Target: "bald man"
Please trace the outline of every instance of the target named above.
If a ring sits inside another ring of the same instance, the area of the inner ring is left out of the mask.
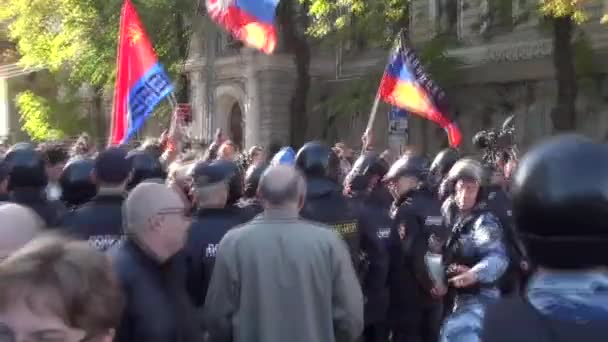
[[[205,324],[212,341],[263,341],[267,342],[354,341],[359,337],[363,328],[363,302],[362,293],[347,249],[340,237],[327,226],[302,220],[298,217],[305,200],[305,183],[303,178],[293,167],[280,165],[268,168],[261,177],[258,194],[262,201],[265,211],[247,224],[229,231],[220,243],[210,285],[205,302]]]
[[[0,203],[0,229],[0,261],[6,258],[11,254],[22,247],[40,233],[46,227],[41,217],[32,210],[23,206],[11,203]]]
[[[125,242],[110,251],[114,267],[127,299],[128,303],[114,341],[119,342],[144,341],[174,341],[191,342],[200,341],[198,334],[198,324],[192,321],[194,308],[190,305],[185,283],[184,261],[175,255],[183,248],[191,220],[186,216],[187,210],[183,200],[176,191],[163,184],[151,183],[140,183],[129,194],[123,205],[123,219],[125,232],[127,237]]]

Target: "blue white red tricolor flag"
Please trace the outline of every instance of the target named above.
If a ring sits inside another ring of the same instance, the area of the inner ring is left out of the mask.
[[[117,59],[117,71],[111,133],[109,144],[114,145],[126,143],[138,130],[160,102],[173,91],[173,86],[167,74],[158,60],[153,48],[136,11],[130,0],[126,0],[122,8]]]
[[[456,123],[450,116],[445,103],[445,94],[430,78],[425,72],[415,51],[406,45],[405,38],[402,36],[391,55],[380,85],[379,96],[383,101],[429,120],[433,121],[446,131],[450,145],[455,148],[459,146],[462,139],[462,135]]]
[[[277,41],[277,33],[274,25],[276,8],[280,0],[206,0],[208,15],[220,26],[232,34],[235,38],[240,40],[250,46],[269,54],[273,52]]]

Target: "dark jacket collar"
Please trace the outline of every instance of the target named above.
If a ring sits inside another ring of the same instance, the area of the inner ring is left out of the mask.
[[[46,194],[44,189],[36,188],[20,188],[10,192],[9,197],[12,200],[18,203],[43,203],[47,202]]]

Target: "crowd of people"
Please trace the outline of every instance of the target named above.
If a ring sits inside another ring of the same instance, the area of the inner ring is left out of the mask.
[[[128,342],[261,341],[325,342],[338,341],[385,342],[603,341],[608,334],[608,260],[604,249],[608,242],[608,146],[574,135],[556,137],[529,150],[520,161],[512,147],[502,147],[481,158],[446,148],[431,159],[412,148],[400,156],[375,151],[367,135],[360,155],[341,142],[332,147],[320,142],[309,142],[296,151],[288,146],[253,147],[243,153],[220,133],[209,147],[188,146],[168,135],[136,147],[120,146],[97,150],[85,135],[70,148],[61,142],[19,143],[2,152],[0,171],[0,341]]]

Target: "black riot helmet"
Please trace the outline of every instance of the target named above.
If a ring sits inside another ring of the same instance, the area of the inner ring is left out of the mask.
[[[352,168],[346,177],[344,183],[345,188],[352,192],[364,191],[369,188],[371,180],[375,177],[379,180],[383,179],[389,168],[387,162],[374,152],[366,152],[359,157],[354,163]]]
[[[429,160],[423,156],[412,154],[407,154],[395,162],[391,167],[383,179],[388,182],[397,180],[400,177],[415,177],[422,181],[426,181],[429,170]]]
[[[268,165],[263,164],[259,165],[254,165],[250,166],[246,173],[244,180],[244,197],[249,198],[253,198],[256,196],[259,183],[261,177],[263,173],[266,169]]]
[[[159,160],[152,154],[146,151],[131,151],[127,156],[127,160],[129,160],[132,166],[133,174],[131,179],[128,185],[128,189],[132,189],[140,183],[148,179],[157,179],[159,178],[164,179],[165,175],[163,168]]]
[[[434,186],[438,186],[439,184],[459,158],[459,153],[454,149],[450,148],[446,148],[438,153],[434,159],[430,167],[430,181]]]
[[[46,164],[43,155],[34,149],[33,146],[27,143],[19,143],[11,148],[6,154],[5,161],[9,170],[9,190],[14,190],[20,188],[42,188],[46,187],[48,180],[46,172]]]
[[[302,147],[298,152],[296,156],[296,166],[303,172],[306,177],[310,177],[327,178],[337,182],[339,172],[339,158],[330,147],[320,142],[309,142]]]
[[[462,158],[455,163],[450,170],[441,185],[439,191],[440,198],[447,197],[455,192],[455,186],[458,180],[462,180],[473,181],[479,184],[480,190],[486,186],[487,174],[482,163],[472,158]]]
[[[532,260],[541,266],[562,269],[574,269],[608,265],[608,255],[606,251],[608,244],[608,169],[608,146],[594,143],[584,137],[576,135],[564,135],[552,139],[534,148],[526,154],[521,161],[513,179],[512,189],[514,216],[515,222]]]
[[[95,164],[93,160],[85,158],[78,158],[71,161],[65,166],[60,177],[59,182],[62,189],[62,201],[71,206],[79,206],[91,200],[96,194],[97,190],[96,186],[91,179],[91,174],[94,168]]]

